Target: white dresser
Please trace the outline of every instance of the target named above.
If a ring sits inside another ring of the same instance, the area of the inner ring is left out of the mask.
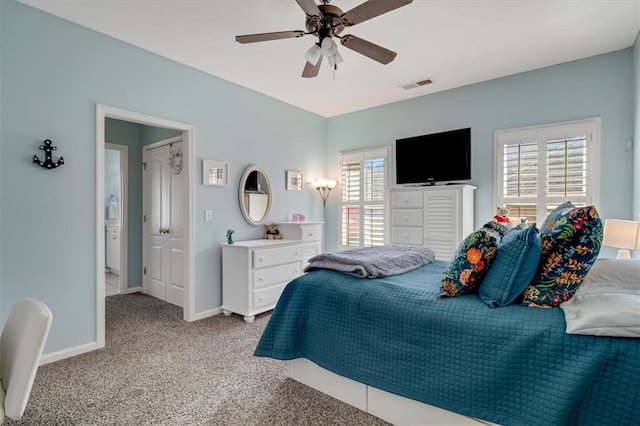
[[[441,185],[439,186],[394,188],[391,192],[391,242],[395,244],[404,244],[422,246],[430,248],[434,251],[438,260],[450,260],[462,240],[473,231],[474,205],[474,193],[475,187],[470,185]]]
[[[253,322],[255,315],[274,308],[286,284],[293,279],[301,275],[310,258],[320,253],[322,245],[322,224],[318,222],[278,222],[278,228],[283,236],[282,240],[258,240],[238,241],[233,244],[222,243],[222,311],[227,316],[234,313],[244,316],[245,322]]]

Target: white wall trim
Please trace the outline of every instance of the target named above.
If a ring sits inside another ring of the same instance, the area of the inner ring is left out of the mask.
[[[185,156],[185,171],[188,177],[188,209],[185,240],[185,268],[184,272],[185,294],[183,316],[186,321],[193,321],[195,317],[195,284],[194,235],[195,194],[194,179],[194,127],[189,124],[166,119],[96,103],[96,261],[97,271],[96,284],[96,339],[95,350],[105,346],[105,323],[104,256],[104,159],[105,137],[105,118],[112,118],[147,125],[178,130],[183,132],[183,136]]]
[[[95,350],[100,348],[96,342],[92,342],[74,347],[42,355],[40,359],[40,365],[44,365],[50,363],[75,356]]]
[[[216,308],[200,312],[195,314],[194,319],[194,321],[199,320],[217,315],[222,313],[222,307],[217,307],[219,308]]]

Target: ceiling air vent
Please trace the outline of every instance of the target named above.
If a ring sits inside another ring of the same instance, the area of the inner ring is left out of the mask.
[[[423,80],[414,82],[408,84],[402,85],[400,86],[404,89],[407,90],[424,86],[434,83],[433,79],[429,78]]]

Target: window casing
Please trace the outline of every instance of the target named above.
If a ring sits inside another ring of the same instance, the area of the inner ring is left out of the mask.
[[[517,222],[525,216],[529,223],[536,223],[540,225],[549,212],[565,201],[570,201],[577,206],[597,204],[599,195],[600,118],[589,119],[514,129],[495,131],[495,168],[494,175],[496,202],[498,206],[506,205],[510,210],[509,216],[512,222]]]
[[[341,173],[341,187],[339,245],[341,249],[352,247],[367,247],[384,245],[387,241],[387,223],[388,177],[390,148],[386,147],[360,151],[341,153],[339,157]]]

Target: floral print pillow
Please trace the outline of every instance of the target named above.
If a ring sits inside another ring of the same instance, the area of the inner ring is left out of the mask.
[[[532,281],[524,290],[521,304],[531,307],[557,307],[562,303],[570,299],[581,284],[597,257],[601,248],[603,237],[603,225],[595,206],[576,207],[570,202],[566,202],[555,209],[550,213],[540,229],[540,235],[542,243],[542,252],[539,265]]]
[[[459,246],[452,260],[444,270],[438,297],[450,297],[477,292],[479,286],[486,274],[497,253],[499,243],[504,235],[508,232],[508,228],[498,222],[490,221],[481,228],[468,235]]]

